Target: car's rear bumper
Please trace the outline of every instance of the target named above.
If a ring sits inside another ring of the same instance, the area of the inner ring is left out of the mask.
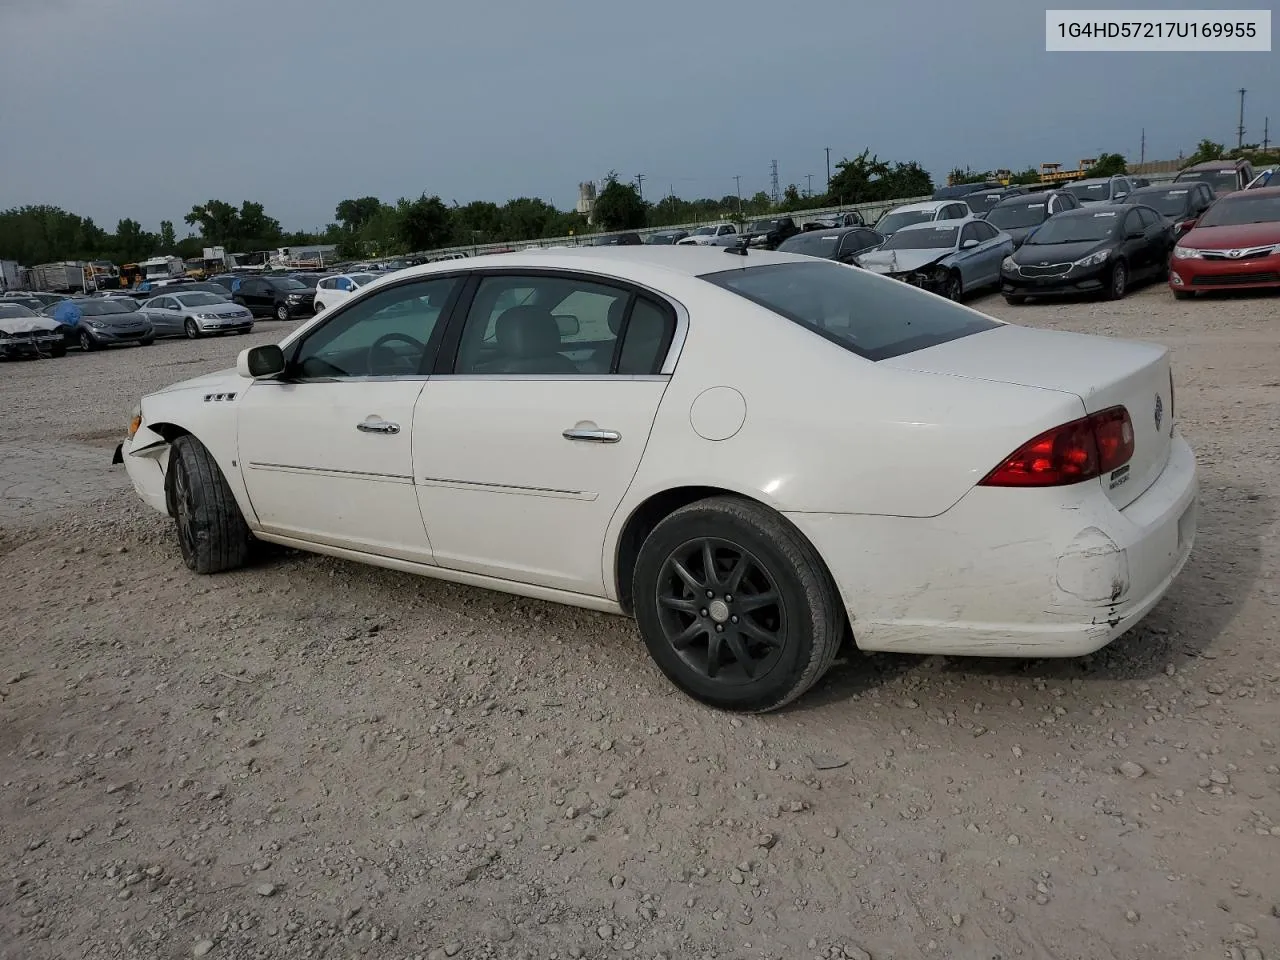
[[[788,514],[821,553],[841,591],[860,649],[911,653],[1019,657],[1071,657],[1096,651],[1135,626],[1165,594],[1190,555],[1196,528],[1197,469],[1191,448],[1176,432],[1168,463],[1156,482],[1124,510],[1116,510],[1096,482],[1082,484],[1063,501],[1063,491],[1010,490],[976,487],[945,514],[927,519],[821,514]]]

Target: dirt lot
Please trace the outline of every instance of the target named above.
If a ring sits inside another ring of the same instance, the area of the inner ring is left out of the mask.
[[[315,557],[290,555],[243,573],[200,579],[183,569],[168,522],[137,504],[109,453],[140,392],[230,364],[238,348],[279,337],[281,326],[263,323],[251,338],[165,344],[0,368],[0,840],[0,958],[571,957],[1006,958],[1280,957],[1280,801],[1277,496],[1280,492],[1280,302],[1271,297],[1177,303],[1157,287],[1118,303],[1011,307],[992,297],[979,306],[1026,324],[1158,340],[1175,348],[1178,416],[1202,463],[1201,537],[1176,588],[1140,628],[1096,656],[1063,663],[854,656],[791,711],[742,720],[711,712],[677,695],[650,663],[630,622]]]

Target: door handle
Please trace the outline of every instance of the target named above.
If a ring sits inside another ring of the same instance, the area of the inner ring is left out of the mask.
[[[567,429],[562,433],[566,439],[580,441],[602,443],[618,443],[621,439],[621,434],[617,431],[597,429]]]
[[[400,426],[395,423],[382,420],[366,420],[356,425],[357,430],[362,432],[392,435],[400,433]]]

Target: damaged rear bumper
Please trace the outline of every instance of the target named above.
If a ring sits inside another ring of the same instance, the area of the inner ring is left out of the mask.
[[[1120,511],[1112,505],[1100,488],[1084,483],[1064,501],[1063,492],[975,488],[945,514],[925,519],[825,514],[787,514],[815,545],[837,581],[860,649],[925,654],[1024,657],[1071,657],[1092,653],[1125,633],[1145,617],[1169,589],[1190,555],[1196,532],[1197,472],[1193,452],[1180,435],[1175,434],[1169,461],[1159,478],[1136,500]]]

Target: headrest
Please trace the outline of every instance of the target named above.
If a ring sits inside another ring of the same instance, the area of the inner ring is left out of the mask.
[[[540,307],[527,305],[510,308],[500,315],[495,326],[495,337],[500,353],[510,357],[544,357],[558,352],[561,347],[561,336],[558,323],[550,311]]]

